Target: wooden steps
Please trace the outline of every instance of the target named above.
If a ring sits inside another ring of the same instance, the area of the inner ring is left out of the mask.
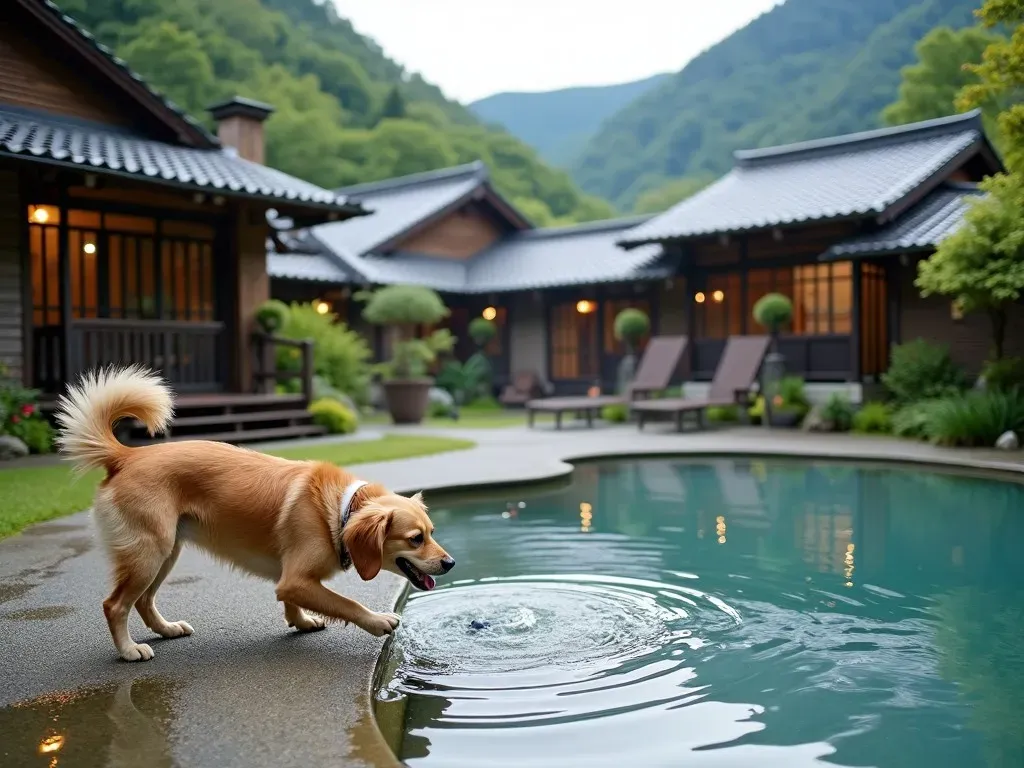
[[[259,429],[240,430],[217,433],[205,433],[180,435],[176,434],[163,438],[126,441],[128,445],[140,445],[151,444],[155,442],[173,442],[189,440],[206,440],[226,442],[236,444],[251,442],[282,440],[304,437],[315,437],[327,433],[324,428],[311,424],[294,426]]]

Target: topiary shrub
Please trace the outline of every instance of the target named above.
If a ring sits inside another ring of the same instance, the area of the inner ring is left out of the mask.
[[[371,352],[366,340],[362,335],[353,331],[344,323],[334,322],[330,316],[317,313],[314,305],[310,303],[300,304],[295,302],[289,309],[287,322],[278,334],[283,337],[296,340],[310,339],[313,343],[314,372],[331,386],[349,396],[359,405],[365,405],[369,398],[370,360]],[[301,366],[301,351],[293,348],[278,348],[277,370],[298,373]]]
[[[1024,357],[1012,357],[990,361],[986,364],[982,375],[987,389],[998,391],[1008,391],[1024,387]]]
[[[753,310],[753,316],[756,322],[767,329],[772,335],[776,335],[781,329],[789,323],[792,317],[793,308],[791,300],[783,294],[777,293],[770,293],[761,297],[755,304]]]
[[[290,311],[288,306],[284,302],[274,299],[267,300],[256,310],[255,319],[260,328],[267,334],[274,334],[282,330],[287,325]]]
[[[498,330],[494,322],[483,317],[475,317],[469,324],[468,329],[468,333],[470,337],[478,347],[482,349],[492,340],[496,337]]]
[[[860,434],[890,434],[893,430],[893,422],[891,410],[886,404],[879,402],[868,402],[853,417],[853,431]]]
[[[846,432],[850,430],[854,422],[854,408],[848,397],[844,393],[833,392],[821,409],[821,417],[823,421],[830,425],[833,431]]]
[[[358,426],[358,417],[349,409],[336,400],[329,398],[323,398],[316,401],[308,407],[314,423],[325,428],[330,434],[349,434],[355,432]]]
[[[919,339],[892,347],[890,368],[881,377],[883,383],[897,404],[904,405],[918,401],[947,396],[963,391],[968,386],[968,379],[964,371],[952,361],[948,347]]]
[[[391,285],[369,292],[362,292],[355,297],[364,302],[363,317],[370,323],[392,328],[396,335],[391,360],[381,364],[378,369],[386,378],[401,379],[414,379],[423,377],[439,353],[449,351],[454,347],[455,339],[447,329],[439,329],[425,339],[415,339],[416,327],[423,325],[435,325],[449,315],[449,311],[435,290],[422,286],[410,285]]]
[[[648,315],[640,309],[634,308],[627,308],[620,311],[616,316],[613,322],[613,330],[615,338],[623,342],[626,347],[626,354],[620,362],[617,373],[617,388],[620,393],[625,393],[634,378],[637,364],[636,355],[636,350],[641,340],[650,332],[650,321]]]
[[[627,405],[623,404],[615,404],[604,406],[600,412],[600,417],[604,420],[613,423],[623,423],[629,420],[629,409]]]

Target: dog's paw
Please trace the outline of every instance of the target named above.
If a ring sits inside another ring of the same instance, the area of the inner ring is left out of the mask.
[[[163,627],[157,628],[153,628],[155,632],[165,638],[175,638],[185,636],[192,635],[194,631],[191,625],[183,620],[176,622],[167,622]]]
[[[148,644],[138,643],[132,643],[121,650],[121,658],[127,661],[148,661],[155,657],[152,649]]]
[[[373,613],[371,612],[363,623],[359,624],[362,628],[374,636],[379,637],[392,634],[400,623],[400,617],[392,613]]]
[[[289,625],[300,632],[313,632],[322,630],[326,628],[326,621],[319,617],[309,615],[304,613]]]

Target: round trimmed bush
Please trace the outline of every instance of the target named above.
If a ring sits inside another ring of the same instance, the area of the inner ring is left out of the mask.
[[[756,322],[767,329],[772,333],[776,333],[791,321],[793,309],[791,300],[785,295],[778,293],[770,293],[761,297],[755,304],[753,310],[753,316]]]
[[[356,414],[333,398],[324,397],[316,401],[309,406],[309,411],[312,416],[314,423],[327,429],[330,434],[349,434],[355,432],[358,426],[358,419]]]
[[[275,299],[271,299],[266,301],[257,309],[255,317],[256,321],[262,330],[268,334],[272,334],[277,332],[284,328],[288,322],[290,313],[289,307],[281,301]]]
[[[616,315],[613,326],[615,338],[628,344],[632,347],[636,346],[639,342],[650,330],[650,321],[648,315],[640,309],[634,308],[625,308]]]
[[[492,321],[482,317],[478,317],[469,322],[468,331],[470,337],[478,347],[483,348],[497,335],[498,330],[496,324]]]
[[[448,316],[449,311],[437,292],[424,286],[412,285],[390,285],[378,289],[367,296],[362,316],[369,322],[376,325],[434,325]]]

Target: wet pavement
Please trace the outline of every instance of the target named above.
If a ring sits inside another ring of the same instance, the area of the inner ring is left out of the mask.
[[[374,726],[368,704],[371,678],[382,642],[355,628],[333,625],[325,631],[306,635],[287,629],[272,584],[234,573],[193,550],[186,550],[157,598],[161,611],[169,620],[187,620],[196,634],[172,640],[155,639],[134,614],[131,627],[137,640],[151,643],[157,658],[145,663],[120,662],[112,645],[100,605],[107,593],[107,566],[94,541],[89,517],[84,513],[33,527],[0,543],[0,765],[9,768],[21,766],[217,766],[395,766]],[[357,467],[359,474],[404,492],[556,478],[572,471],[567,460],[607,455],[756,454],[921,462],[1022,472],[1022,452],[952,451],[896,440],[776,432],[746,428],[679,435],[653,429],[640,435],[634,427],[602,427],[594,429],[419,430],[415,432],[464,437],[479,443],[474,450]],[[367,584],[352,573],[337,577],[331,586],[379,611],[391,608],[403,583],[388,573]]]

